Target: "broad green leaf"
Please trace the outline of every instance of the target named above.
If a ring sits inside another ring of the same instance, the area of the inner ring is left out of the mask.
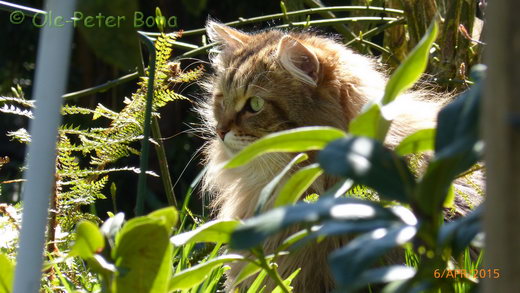
[[[263,209],[268,200],[271,196],[274,190],[279,183],[284,177],[293,167],[295,165],[309,158],[307,154],[301,153],[291,160],[287,166],[263,188],[260,194],[256,208],[256,214],[259,214]]]
[[[262,154],[273,152],[298,152],[321,149],[334,140],[346,136],[346,133],[336,128],[314,126],[316,127],[303,127],[279,132],[268,135],[256,141],[242,150],[225,165],[225,168],[234,168],[246,164]]]
[[[277,207],[288,204],[293,204],[299,200],[301,196],[323,172],[323,170],[318,164],[311,164],[311,165],[304,167],[293,174],[282,188],[276,198],[274,205],[274,207]]]
[[[389,126],[389,122],[385,120],[381,113],[381,108],[379,104],[375,103],[366,106],[366,110],[365,110],[351,121],[349,125],[349,134],[356,136],[363,136],[373,138],[378,138],[379,134],[381,131],[380,127],[385,124],[385,121]]]
[[[403,203],[407,203],[412,196],[413,190],[415,186],[415,180],[413,175],[408,168],[404,159],[398,156],[392,151],[386,148],[379,142],[375,140],[363,137],[346,137],[335,141],[331,143],[319,153],[318,158],[321,167],[329,174],[340,176],[352,179],[357,183],[368,186],[376,190],[381,197],[388,200],[397,200]]]
[[[13,282],[14,270],[14,266],[8,257],[2,253],[0,253],[0,293],[8,293],[12,292]]]
[[[418,229],[414,226],[402,225],[400,226],[387,229],[383,228],[375,230],[358,237],[353,240],[346,246],[337,250],[330,254],[329,261],[332,273],[337,283],[341,287],[348,286],[356,281],[366,269],[372,266],[377,259],[392,249],[402,245],[414,238]]]
[[[199,284],[205,280],[208,276],[212,270],[220,266],[225,263],[229,263],[235,261],[239,261],[244,260],[243,256],[236,254],[228,254],[212,259],[207,262],[194,266],[174,275],[171,279],[169,283],[169,291],[178,290],[186,290],[191,288]]]
[[[421,129],[403,139],[400,143],[394,150],[398,155],[403,156],[410,154],[418,153],[426,151],[430,151],[434,149],[435,135],[435,129]]]
[[[126,223],[116,237],[116,245],[112,252],[112,256],[115,261],[115,265],[123,272],[117,278],[115,284],[117,292],[166,292],[171,274],[172,270],[173,252],[173,246],[169,241],[171,223],[164,217],[158,217],[155,215],[135,218]]]
[[[173,207],[167,207],[152,212],[146,216],[152,218],[162,219],[164,222],[165,227],[170,231],[173,231],[177,223],[178,219],[178,214],[177,210]]]
[[[293,206],[287,206],[273,209],[256,217],[248,219],[241,225],[236,228],[231,237],[230,246],[234,249],[246,249],[257,246],[270,236],[294,224],[307,225],[316,223],[320,221],[334,220],[345,221],[365,221],[377,218],[384,219],[397,219],[395,215],[389,210],[383,208],[376,203],[364,200],[352,198],[341,198],[323,197],[316,202],[311,204],[300,202]]]
[[[184,245],[188,243],[207,242],[211,242],[228,243],[231,235],[235,228],[239,223],[239,221],[233,220],[216,220],[205,223],[194,230],[176,235],[170,238],[170,241],[176,246],[180,246]]]
[[[452,103],[443,108],[439,114],[435,147],[435,157],[430,163],[421,181],[418,185],[417,196],[417,201],[423,212],[429,215],[433,215],[444,204],[449,193],[449,189],[454,179],[461,173],[469,169],[480,160],[483,154],[483,144],[479,138],[479,112],[481,96],[481,82],[477,82],[471,89],[465,92]]]
[[[433,43],[437,37],[438,31],[438,25],[436,21],[433,21],[426,34],[398,68],[395,71],[392,75],[386,86],[384,96],[382,100],[382,105],[385,105],[391,102],[402,92],[410,88],[420,77],[426,68],[428,61],[429,52]]]
[[[284,280],[283,281],[284,284],[290,288],[291,288],[291,291],[289,292],[292,292],[292,288],[290,285],[293,280],[294,280],[301,270],[301,268],[299,268],[292,272],[290,276]],[[274,293],[282,293],[284,292],[280,286],[278,286],[271,292]]]
[[[70,256],[78,256],[84,259],[87,259],[91,257],[95,254],[101,252],[103,249],[105,244],[103,235],[99,229],[94,223],[87,221],[82,221],[77,224],[76,230],[76,239],[69,253]]]

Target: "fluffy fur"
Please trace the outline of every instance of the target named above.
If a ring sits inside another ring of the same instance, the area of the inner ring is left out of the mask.
[[[361,110],[364,105],[382,97],[387,78],[378,68],[373,59],[357,54],[332,39],[310,33],[290,32],[271,30],[250,34],[245,33],[215,22],[209,22],[207,26],[208,35],[212,41],[220,43],[211,60],[215,72],[206,85],[211,96],[201,107],[200,112],[212,136],[205,148],[205,156],[208,169],[202,185],[205,191],[213,194],[211,207],[219,219],[244,219],[252,216],[261,190],[287,163],[293,157],[288,154],[275,154],[265,155],[242,167],[233,169],[221,169],[221,164],[242,148],[259,138],[270,133],[302,126],[321,125],[332,126],[348,131],[348,124]],[[307,246],[288,256],[279,259],[278,264],[283,278],[299,267],[303,269],[293,283],[296,292],[329,292],[333,287],[333,281],[328,271],[327,258],[328,253],[343,244],[341,239],[332,239]],[[412,92],[399,97],[398,102],[384,109],[384,114],[396,117],[385,142],[390,147],[395,146],[403,137],[419,129],[435,127],[435,118],[442,103],[426,92]],[[334,179],[323,175],[308,191],[320,194],[334,183]],[[270,239],[263,245],[268,253],[272,252],[294,229]],[[265,103],[259,112],[250,111],[250,98],[255,96],[262,98]],[[228,287],[232,284],[242,266],[234,264],[228,275]],[[272,203],[272,197],[266,206]]]

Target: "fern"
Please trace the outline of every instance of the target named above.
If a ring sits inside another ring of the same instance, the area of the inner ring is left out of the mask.
[[[119,159],[133,155],[139,155],[139,151],[134,147],[142,138],[147,88],[147,76],[140,78],[137,90],[129,98],[125,97],[124,101],[125,107],[119,112],[110,109],[102,104],[98,104],[95,109],[91,109],[72,105],[64,105],[61,110],[62,115],[82,115],[91,116],[92,121],[101,118],[106,120],[106,127],[90,128],[85,129],[77,125],[62,125],[58,130],[57,154],[56,163],[56,186],[54,198],[53,214],[61,231],[68,233],[80,219],[99,221],[95,216],[81,212],[79,207],[92,204],[98,199],[106,198],[104,190],[110,179],[110,174],[117,172],[128,172],[141,173],[138,168],[130,166],[113,166]],[[157,54],[153,101],[152,102],[153,115],[158,116],[158,110],[173,101],[187,98],[172,90],[172,84],[179,82],[189,82],[201,76],[204,68],[200,67],[183,73],[179,63],[169,61],[172,51],[172,42],[181,35],[176,33],[159,36],[155,43]],[[12,89],[14,97],[0,97],[0,112],[32,118],[33,101],[26,100],[20,87]],[[24,143],[30,143],[31,137],[24,128],[6,133],[12,139]],[[147,175],[158,176],[153,172],[148,170]]]

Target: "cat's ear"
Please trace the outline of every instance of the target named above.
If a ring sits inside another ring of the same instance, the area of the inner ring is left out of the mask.
[[[297,40],[289,36],[285,36],[279,41],[277,52],[277,57],[284,68],[301,81],[313,86],[317,85],[319,69],[320,69],[320,63],[315,53],[310,49]]]
[[[241,46],[249,40],[250,36],[249,35],[225,25],[214,21],[209,20],[206,25],[207,34],[212,42],[218,42],[231,49],[236,49]]]

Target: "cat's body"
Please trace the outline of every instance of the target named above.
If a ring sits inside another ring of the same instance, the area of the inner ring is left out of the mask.
[[[211,40],[221,43],[220,50],[211,60],[216,73],[208,84],[212,96],[202,108],[202,115],[214,136],[208,143],[205,149],[208,171],[204,179],[204,189],[213,194],[212,207],[219,219],[244,219],[252,216],[261,190],[293,157],[288,154],[265,155],[245,166],[233,169],[221,169],[220,165],[241,149],[260,137],[277,131],[304,126],[319,125],[332,126],[348,131],[348,122],[359,113],[363,105],[382,97],[386,83],[386,76],[376,69],[375,63],[372,59],[356,54],[335,41],[309,33],[284,32],[272,30],[250,35],[211,21],[207,28]],[[333,281],[328,271],[327,254],[344,243],[342,239],[333,239],[304,247],[293,254],[281,258],[277,263],[283,278],[299,267],[303,269],[293,283],[294,292],[303,293],[329,292],[333,287]],[[443,101],[425,101],[427,93],[413,92],[399,98],[400,102],[385,110],[385,114],[396,116],[385,143],[392,148],[405,136],[419,129],[435,127],[435,118]],[[307,192],[320,194],[335,183],[334,179],[322,175]],[[285,237],[297,231],[293,230],[267,240],[264,246],[267,253],[272,253]],[[228,285],[231,285],[242,265],[234,265],[228,275]]]

